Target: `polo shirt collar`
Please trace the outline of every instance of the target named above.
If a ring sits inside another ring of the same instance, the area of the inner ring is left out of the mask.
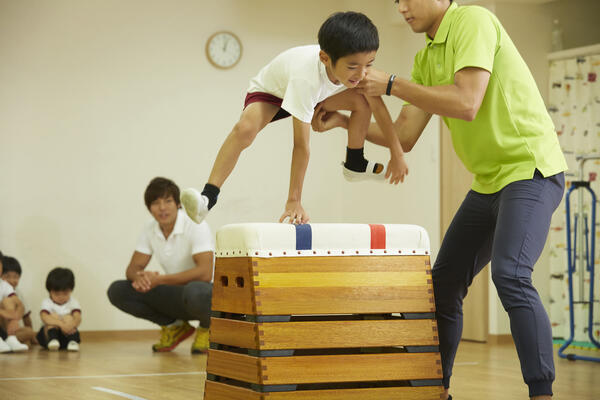
[[[434,44],[438,44],[445,43],[447,39],[449,31],[450,26],[454,19],[454,11],[458,8],[458,4],[454,1],[453,1],[445,13],[441,23],[436,33],[434,38],[432,40],[426,33],[426,40],[427,46]]]
[[[182,213],[184,212],[183,210],[179,209],[177,213],[177,216],[175,225],[173,230],[169,236],[180,234],[184,233],[184,229],[185,219]],[[164,238],[163,232],[161,231],[160,226],[155,220],[155,225],[154,230],[156,235],[162,238]]]

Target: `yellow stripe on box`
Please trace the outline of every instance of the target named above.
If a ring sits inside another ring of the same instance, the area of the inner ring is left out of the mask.
[[[425,272],[344,272],[321,272],[311,272],[309,273],[260,273],[255,278],[259,288],[280,287],[379,287],[402,286],[420,286],[427,285],[430,278]]]

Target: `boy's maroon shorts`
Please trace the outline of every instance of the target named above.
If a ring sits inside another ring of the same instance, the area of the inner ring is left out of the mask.
[[[272,122],[285,118],[289,117],[291,114],[281,108],[282,99],[270,94],[262,92],[254,92],[252,93],[247,93],[244,104],[244,109],[250,104],[256,102],[262,102],[271,104],[281,107],[271,121]]]

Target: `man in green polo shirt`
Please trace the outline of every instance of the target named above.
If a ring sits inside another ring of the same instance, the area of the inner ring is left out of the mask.
[[[441,115],[450,130],[456,153],[474,177],[472,186],[446,233],[432,272],[440,337],[444,384],[447,396],[452,367],[462,330],[462,302],[475,275],[491,261],[492,277],[502,303],[510,318],[512,334],[521,364],[522,373],[532,399],[551,399],[554,374],[552,339],[550,323],[538,294],[532,284],[531,273],[545,243],[552,215],[562,198],[566,165],[553,125],[530,71],[497,18],[486,9],[475,6],[459,6],[450,0],[398,0],[399,11],[415,33],[426,33],[426,47],[416,54],[411,81],[382,71],[370,70],[359,86],[364,94],[373,96],[392,95],[406,101],[395,124],[403,149],[408,152],[420,137],[432,114]],[[340,114],[317,111],[312,125],[319,132],[336,126],[347,127],[347,118]],[[366,138],[375,144],[386,145],[386,141],[376,124],[372,124]]]

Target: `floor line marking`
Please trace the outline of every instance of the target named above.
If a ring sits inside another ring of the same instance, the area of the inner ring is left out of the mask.
[[[162,376],[190,375],[204,375],[207,373],[204,371],[198,371],[196,372],[185,372],[163,373],[130,374],[118,374],[100,375],[78,376],[57,376],[35,377],[7,378],[0,378],[0,381],[26,381],[41,380],[64,379],[88,379],[111,378],[143,377]]]
[[[99,391],[104,392],[126,398],[132,400],[147,400],[147,399],[133,395],[106,388],[100,387],[92,387],[92,389]]]

